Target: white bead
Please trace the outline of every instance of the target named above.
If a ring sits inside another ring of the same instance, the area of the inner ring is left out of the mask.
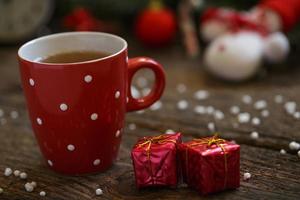
[[[240,112],[240,108],[237,106],[233,106],[230,108],[230,112],[235,115],[239,113]]]
[[[14,176],[18,177],[18,175],[19,177],[21,172],[18,170],[16,170],[12,173],[14,173]]]
[[[222,111],[218,110],[217,109],[214,113],[214,115],[215,119],[220,120],[224,119],[224,113]]]
[[[293,141],[289,143],[289,148],[292,150],[299,150],[300,148],[300,144],[294,141]]]
[[[116,91],[115,93],[115,97],[117,100],[120,96],[120,91]]]
[[[186,90],[187,88],[184,84],[180,83],[182,84],[178,84],[176,87],[177,91],[180,93],[184,93]]]
[[[244,172],[243,180],[249,180],[251,178],[251,174],[247,172],[245,174]]]
[[[99,188],[95,190],[96,195],[99,196],[103,194],[103,193],[102,189]]]
[[[244,95],[242,98],[242,102],[246,104],[251,104],[252,102],[252,97],[249,95]]]
[[[136,124],[132,123],[131,122],[128,126],[129,130],[135,130],[136,128]]]
[[[248,123],[250,120],[250,114],[248,113],[241,113],[238,115],[238,119],[239,123]]]
[[[38,184],[34,181],[33,180],[30,184],[35,188],[37,185]]]
[[[48,162],[49,166],[53,166],[53,162],[50,160],[46,161]]]
[[[0,189],[0,194],[2,194],[4,190],[1,188]]]
[[[300,151],[297,152],[299,159],[300,157]]]
[[[265,110],[261,111],[261,116],[264,117],[268,117],[269,115],[269,111],[268,110]]]
[[[256,101],[254,105],[254,108],[258,110],[261,110],[267,107],[267,102],[264,100],[258,100],[260,101]]]
[[[297,106],[296,102],[290,101],[288,103],[287,101],[284,105],[284,107],[287,113],[290,114],[294,114],[296,112],[296,108]]]
[[[206,112],[206,107],[199,105],[194,108],[194,112],[197,114],[205,114]]]
[[[250,136],[252,139],[258,139],[259,137],[259,133],[255,131],[251,133]]]
[[[300,112],[298,111],[293,114],[293,115],[295,119],[300,119]]]
[[[208,106],[206,109],[207,114],[211,115],[212,114],[214,113],[215,109],[213,106]]]
[[[11,168],[5,168],[4,173],[5,176],[9,176],[13,173]]]
[[[10,117],[13,119],[17,119],[19,115],[17,111],[11,111],[10,113]]]
[[[180,100],[177,104],[177,108],[180,110],[186,110],[188,107],[188,102],[185,100]]]
[[[29,84],[32,86],[34,86],[35,83],[33,79],[31,77],[29,80]]]
[[[120,129],[119,131],[118,129],[115,134],[116,137],[119,137],[121,133]]]
[[[74,151],[75,150],[75,146],[71,144],[70,143],[67,147],[68,150],[70,151]]]
[[[37,118],[36,120],[39,125],[42,125],[42,119],[41,118]]]
[[[84,77],[84,81],[88,83],[92,81],[92,79],[93,79],[91,75],[87,75]]]
[[[28,192],[32,192],[34,189],[34,187],[30,184],[32,183],[26,183],[24,186],[26,191]]]
[[[92,120],[96,120],[98,118],[98,114],[97,113],[93,113],[93,115],[92,113],[90,117],[91,119]]]
[[[205,90],[198,90],[198,91],[194,93],[194,98],[198,100],[204,100],[208,98],[209,96],[209,92]]]
[[[285,153],[286,155],[286,150],[282,149],[280,150],[280,154],[284,155]]]
[[[215,124],[213,122],[209,122],[207,126],[209,130],[209,131],[214,132],[215,132]]]
[[[274,102],[279,104],[283,102],[283,96],[281,95],[276,95],[274,98]]]
[[[46,192],[45,191],[41,191],[39,194],[39,195],[44,197],[45,195],[46,197]]]
[[[63,103],[61,105],[60,103],[60,108],[62,111],[66,111],[68,108],[67,104]]]
[[[23,179],[27,179],[27,173],[23,172],[21,173],[20,174],[20,178]]]
[[[97,159],[93,161],[93,165],[95,166],[100,164],[101,160],[100,162],[100,159]]]
[[[150,106],[150,110],[154,111],[158,110],[162,108],[162,102],[160,101],[155,102],[153,105]]]
[[[253,120],[251,121],[253,125],[256,125],[254,126],[260,125],[261,121],[259,118],[255,117],[251,119]]]
[[[165,134],[175,134],[175,131],[171,129],[169,129],[165,131]]]

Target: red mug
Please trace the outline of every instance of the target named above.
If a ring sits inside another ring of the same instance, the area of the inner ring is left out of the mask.
[[[126,112],[147,108],[161,97],[165,86],[165,78],[164,71],[161,65],[152,59],[144,57],[133,58],[128,60],[127,51],[127,44],[125,40],[115,35],[97,32],[70,32],[51,35],[32,40],[21,47],[18,52],[21,80],[26,99],[32,126],[40,148],[50,168],[58,172],[66,174],[80,174],[104,171],[110,167],[117,156],[121,138],[124,131],[124,118]],[[106,57],[83,62],[71,63],[44,63],[39,61],[43,57],[60,53],[85,50],[106,52],[110,54]],[[130,89],[132,79],[135,73],[141,68],[147,68],[153,71],[155,75],[155,84],[149,95],[138,99],[133,98]]]

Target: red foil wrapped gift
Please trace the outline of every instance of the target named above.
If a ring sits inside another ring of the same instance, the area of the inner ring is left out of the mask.
[[[192,188],[196,189],[198,191],[202,194],[207,194],[221,191],[227,189],[232,189],[240,187],[240,145],[221,139],[216,136],[212,137],[205,138],[199,139],[195,139],[189,142],[180,144],[178,146],[179,155],[182,171],[183,180]]]
[[[138,141],[134,147],[131,153],[134,169],[135,174],[136,186],[139,188],[150,186],[168,186],[175,187],[177,184],[178,178],[177,174],[178,170],[177,165],[177,144],[181,142],[181,133],[177,133],[173,134],[165,134],[157,136],[145,137]]]

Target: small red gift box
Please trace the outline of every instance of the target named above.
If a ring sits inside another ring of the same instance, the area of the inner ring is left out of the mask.
[[[192,188],[196,189],[202,194],[207,194],[221,191],[227,189],[232,189],[240,187],[240,146],[231,142],[221,139],[216,136],[212,137],[205,138],[199,139],[195,139],[189,142],[180,144],[178,146],[179,155],[182,171],[183,180]]]
[[[134,169],[135,174],[136,186],[139,188],[150,186],[176,186],[178,179],[177,175],[178,170],[177,165],[177,144],[181,142],[181,133],[176,133],[174,134],[165,134],[157,136],[149,137],[145,137],[138,141],[134,147],[131,153]]]

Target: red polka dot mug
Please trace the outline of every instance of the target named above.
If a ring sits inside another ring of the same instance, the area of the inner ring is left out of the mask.
[[[126,112],[147,108],[161,97],[165,84],[164,70],[160,64],[150,58],[142,57],[128,59],[127,52],[127,44],[125,40],[117,36],[105,33],[95,32],[70,32],[50,35],[35,39],[23,45],[18,52],[22,85],[25,95],[32,126],[40,148],[46,160],[49,167],[58,172],[66,174],[78,174],[100,172],[108,169],[116,158],[124,128],[124,118]],[[43,57],[71,51],[86,51],[84,50],[108,52],[109,56],[84,62],[66,63],[46,63],[39,60]],[[155,83],[152,90],[147,96],[137,99],[132,97],[130,87],[134,73],[143,68],[147,68],[153,71],[155,75]]]

